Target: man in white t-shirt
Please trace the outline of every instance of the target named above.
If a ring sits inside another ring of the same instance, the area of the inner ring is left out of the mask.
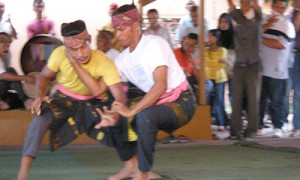
[[[5,11],[5,6],[4,2],[1,1],[3,0],[0,0],[0,32],[4,32],[10,35],[12,39],[17,39],[17,33],[14,27],[11,22],[10,15],[4,13]]]
[[[198,6],[197,6],[192,2],[194,1],[189,1],[186,6],[186,8],[189,12],[189,15],[184,17],[180,19],[176,32],[175,37],[174,39],[178,46],[180,47],[181,42],[183,38],[184,37],[191,33],[199,34],[199,30],[200,26],[198,24]],[[205,41],[207,41],[207,34],[209,29],[209,25],[205,17],[204,19],[205,37]]]
[[[262,58],[262,64],[263,68],[262,75],[262,85],[260,105],[260,121],[262,121],[264,117],[266,100],[269,98],[271,101],[270,107],[271,109],[271,116],[272,122],[274,126],[274,137],[283,137],[282,128],[283,124],[285,117],[284,118],[285,101],[289,74],[288,70],[289,66],[289,60],[292,52],[293,40],[296,34],[294,26],[290,20],[283,15],[288,6],[287,0],[277,0],[273,1],[272,8],[272,14],[267,16],[264,20],[263,25],[263,29],[264,33],[263,35]]]
[[[151,172],[153,163],[156,138],[158,130],[162,130],[170,133],[189,122],[194,113],[196,105],[190,90],[188,88],[188,83],[185,75],[182,69],[178,63],[168,43],[160,37],[150,35],[146,36],[142,34],[139,21],[140,17],[135,4],[120,6],[112,16],[112,23],[116,30],[116,36],[118,41],[126,48],[115,61],[115,63],[121,75],[125,77],[145,94],[134,106],[128,107],[124,104],[119,102],[114,102],[112,108],[118,112],[123,116],[128,117],[134,117],[136,131],[138,135],[137,146],[137,155],[126,161],[123,169],[119,172],[110,177],[110,179],[121,179],[129,177],[133,175],[133,179],[140,180],[155,178],[160,176]]]
[[[147,14],[150,25],[143,33],[145,35],[156,35],[161,37],[165,39],[169,44],[172,49],[173,49],[173,45],[171,39],[170,34],[167,28],[164,27],[158,23],[159,15],[157,10],[155,9],[151,9],[149,10],[148,10]]]

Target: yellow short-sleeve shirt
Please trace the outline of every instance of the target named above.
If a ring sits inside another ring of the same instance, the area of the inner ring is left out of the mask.
[[[206,48],[204,54],[205,52],[205,73],[207,78],[210,79],[215,80],[217,84],[218,83],[224,82],[228,80],[226,70],[225,71],[226,64],[220,62],[220,59],[227,59],[228,55],[227,49],[223,48],[219,48],[218,51],[214,52],[212,51],[208,48]]]
[[[60,46],[54,50],[49,59],[47,63],[47,67],[51,70],[57,73],[56,79],[58,83],[60,83],[63,87],[72,92],[77,94],[84,95],[89,95],[91,94],[88,88],[82,83],[74,69],[70,63],[68,58],[66,57],[65,50],[66,50],[65,46]],[[91,50],[91,57],[89,62],[85,64],[80,64],[83,69],[87,71],[90,75],[96,79],[104,78],[103,79],[107,86],[109,86],[120,82],[120,77],[116,68],[114,64],[103,52],[95,50]]]

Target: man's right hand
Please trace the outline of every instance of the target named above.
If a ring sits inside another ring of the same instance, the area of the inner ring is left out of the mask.
[[[36,76],[30,75],[26,75],[25,78],[25,82],[32,84],[35,84],[36,80]]]
[[[41,108],[42,102],[45,102],[50,103],[51,101],[50,97],[48,96],[44,96],[46,97],[39,97],[35,98],[35,99],[32,104],[31,108],[31,112],[32,114],[36,113],[38,115],[42,114],[41,113]]]

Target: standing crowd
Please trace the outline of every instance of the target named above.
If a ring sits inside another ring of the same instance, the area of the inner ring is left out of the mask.
[[[84,21],[78,20],[61,24],[60,29],[63,45],[50,52],[42,46],[35,48],[33,54],[43,51],[50,56],[38,77],[27,75],[19,75],[9,65],[10,54],[9,47],[12,40],[17,39],[18,34],[9,17],[4,16],[5,3],[0,2],[0,111],[15,108],[18,100],[18,107],[30,109],[34,116],[27,132],[23,147],[18,180],[26,180],[33,161],[38,155],[38,150],[45,133],[50,130],[50,142],[52,151],[68,144],[83,133],[105,145],[115,149],[124,166],[120,171],[107,178],[117,180],[128,178],[139,180],[160,178],[160,175],[151,171],[153,166],[157,132],[161,130],[171,134],[177,129],[187,124],[193,117],[197,104],[196,94],[199,89],[198,76],[199,71],[205,71],[206,78],[205,87],[207,104],[211,105],[211,112],[219,131],[225,131],[229,126],[230,134],[229,139],[242,140],[256,137],[260,129],[265,128],[264,119],[266,113],[270,115],[274,129],[273,137],[282,138],[289,111],[290,93],[293,89],[293,137],[300,137],[300,86],[298,81],[300,69],[300,0],[292,0],[292,13],[286,12],[289,4],[288,0],[273,0],[271,14],[264,16],[257,0],[240,0],[240,9],[232,1],[228,0],[229,11],[220,15],[217,27],[211,29],[205,19],[204,41],[206,47],[204,52],[199,52],[199,40],[198,34],[200,29],[198,13],[199,10],[194,1],[189,0],[186,5],[189,15],[180,19],[173,44],[168,30],[159,23],[159,14],[157,9],[151,9],[147,12],[149,27],[145,30],[141,29],[141,17],[134,3],[119,7],[114,2],[110,7],[111,23],[99,29],[96,39],[97,51],[91,48],[92,38]],[[27,27],[28,38],[43,34],[56,35],[53,21],[43,16],[44,4],[43,0],[34,0],[33,5],[37,17]],[[35,84],[37,91],[34,99],[25,95],[21,82]],[[232,108],[231,119],[225,109],[225,87],[228,87],[229,98]],[[48,92],[49,83],[56,79],[56,92],[50,96]],[[200,60],[199,53],[204,53],[204,69],[200,69]],[[243,115],[247,120],[247,126],[243,121]],[[12,100],[11,90],[16,97]]]

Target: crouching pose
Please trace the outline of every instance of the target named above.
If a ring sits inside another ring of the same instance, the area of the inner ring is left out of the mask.
[[[138,135],[137,144],[137,155],[126,161],[123,169],[119,172],[110,177],[110,179],[121,179],[129,177],[134,173],[133,179],[141,180],[153,178],[153,173],[150,174],[153,164],[154,152],[157,133],[159,129],[170,133],[189,122],[194,113],[196,105],[191,93],[192,93],[188,88],[188,82],[184,73],[177,61],[170,47],[166,41],[160,37],[151,35],[142,35],[139,22],[140,18],[137,9],[134,4],[122,6],[115,11],[112,17],[112,21],[113,25],[116,29],[116,35],[117,39],[126,49],[116,58],[115,63],[122,78],[127,80],[146,94],[133,106],[128,107],[125,103],[115,100],[112,107],[116,111],[121,115],[125,117],[134,117],[136,131]]]
[[[119,102],[126,103],[127,99],[120,82],[120,78],[116,68],[111,60],[107,58],[104,53],[90,49],[90,36],[83,21],[79,20],[71,23],[63,23],[61,27],[61,33],[63,37],[64,45],[59,47],[54,50],[37,81],[38,94],[34,101],[31,109],[33,113],[37,114],[32,120],[27,132],[23,148],[20,168],[18,176],[19,180],[27,179],[29,169],[32,163],[33,159],[37,157],[38,149],[42,139],[47,130],[50,130],[50,140],[52,151],[69,143],[79,135],[85,132],[91,137],[109,146],[114,146],[119,153],[121,160],[125,161],[129,159],[136,153],[135,148],[131,148],[131,143],[135,147],[135,143],[128,142],[126,138],[127,122],[125,118],[120,118],[118,114],[104,107],[111,105],[109,98],[105,98],[106,86],[114,99]],[[48,83],[55,77],[58,83],[57,91],[50,99],[46,95]],[[98,112],[101,116],[109,118],[99,118]],[[100,107],[95,111],[95,107]]]

